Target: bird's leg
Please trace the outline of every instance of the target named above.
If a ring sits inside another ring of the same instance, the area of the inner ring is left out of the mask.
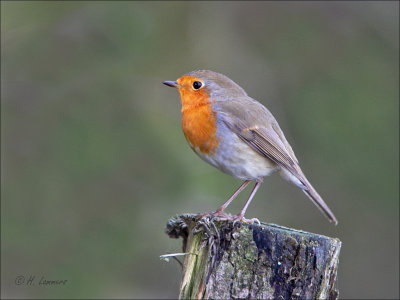
[[[240,212],[234,219],[235,219],[234,223],[238,221],[243,221],[247,223],[254,223],[255,221],[259,223],[260,225],[260,221],[256,218],[250,219],[246,219],[245,220],[244,215],[252,199],[256,193],[262,182],[262,180],[257,180],[257,181],[245,205]]]
[[[220,208],[215,211],[208,213],[200,214],[203,218],[206,217],[210,217],[213,219],[225,220],[232,219],[232,216],[225,213],[224,211],[227,207],[238,195],[251,181],[249,180],[245,180],[241,185],[234,193]]]
[[[220,215],[224,213],[224,211],[228,206],[239,194],[251,181],[249,180],[247,180],[242,183],[242,184],[234,193],[221,207],[214,212],[215,215]]]
[[[247,180],[242,183],[242,184],[234,193],[220,208],[215,211],[216,214],[220,214],[224,212],[224,211],[228,206],[240,193],[243,189],[247,187],[247,185],[252,181],[248,180]]]

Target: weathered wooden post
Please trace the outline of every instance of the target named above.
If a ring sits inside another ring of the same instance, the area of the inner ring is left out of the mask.
[[[270,224],[250,225],[239,222],[235,224],[231,221],[213,221],[193,215],[181,215],[168,221],[166,231],[169,236],[175,238],[183,237],[183,250],[186,254],[183,266],[183,275],[180,289],[179,298],[184,299],[258,299],[338,299],[338,291],[336,284],[337,272],[341,242],[337,239]]]

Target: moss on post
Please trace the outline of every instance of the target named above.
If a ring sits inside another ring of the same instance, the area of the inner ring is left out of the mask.
[[[182,279],[179,296],[182,299],[218,299],[241,298],[276,299],[338,299],[338,292],[336,282],[338,259],[341,243],[338,239],[291,229],[271,224],[251,225],[238,222],[234,225],[231,221],[212,221],[193,215],[182,215],[168,221],[166,232],[171,238],[183,237],[183,251],[190,254],[185,256]]]

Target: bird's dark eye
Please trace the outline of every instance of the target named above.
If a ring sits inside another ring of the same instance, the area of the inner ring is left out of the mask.
[[[202,84],[200,81],[194,81],[193,84],[193,88],[196,90],[200,88],[201,88]]]

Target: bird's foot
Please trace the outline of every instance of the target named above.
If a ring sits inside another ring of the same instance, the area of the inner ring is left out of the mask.
[[[207,219],[208,219],[211,221],[219,221],[232,220],[233,216],[224,212],[224,211],[217,210],[215,211],[206,213],[202,213],[197,216],[200,216],[202,220]]]
[[[256,223],[261,224],[261,223],[258,218],[245,219],[243,215],[239,214],[234,216],[223,211],[218,210],[213,212],[208,213],[198,214],[200,215],[202,220],[207,219],[210,221],[208,222],[217,221],[221,221],[232,220],[235,225],[237,221],[243,222],[248,224],[252,224]]]
[[[254,224],[256,222],[260,225],[261,225],[261,221],[260,223],[259,219],[255,218],[248,219],[244,218],[245,217],[240,215],[240,214],[238,215],[237,215],[232,218],[233,222],[233,226],[234,225],[238,222],[241,222],[249,224]]]

